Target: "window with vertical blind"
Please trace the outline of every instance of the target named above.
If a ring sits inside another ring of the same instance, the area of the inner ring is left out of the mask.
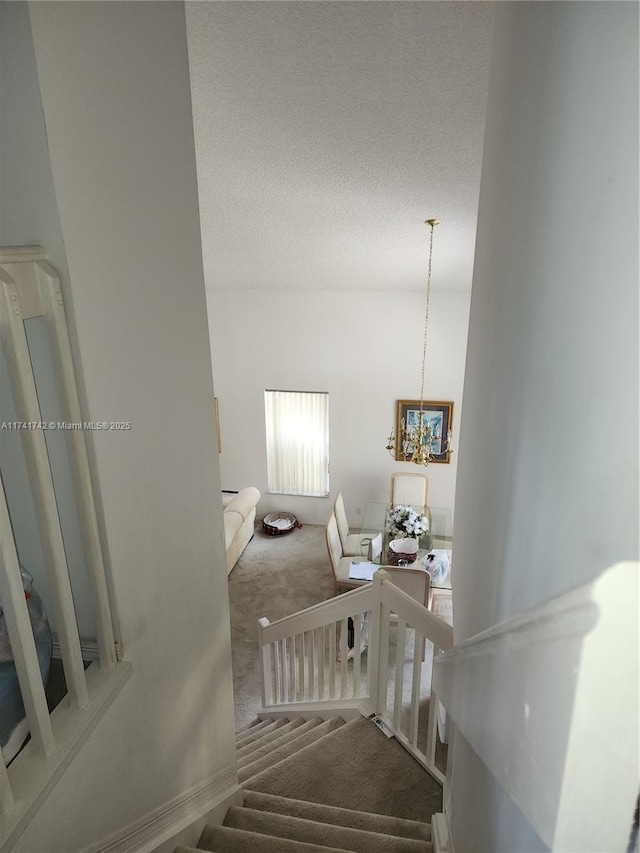
[[[268,493],[327,497],[329,492],[329,401],[327,392],[304,392],[265,390],[265,405]]]

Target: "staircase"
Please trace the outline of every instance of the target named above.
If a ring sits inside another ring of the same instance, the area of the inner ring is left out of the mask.
[[[223,826],[206,826],[196,849],[226,853],[342,853],[349,850],[365,853],[432,853],[431,826],[414,816],[427,815],[439,808],[440,788],[422,767],[393,739],[389,739],[369,720],[360,716],[348,722],[338,716],[325,720],[321,718],[266,719],[238,732],[236,738],[239,781],[244,790],[244,805],[229,807]],[[195,853],[194,848],[178,847],[174,853]]]

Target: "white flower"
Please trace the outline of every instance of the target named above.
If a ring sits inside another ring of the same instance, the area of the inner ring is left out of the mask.
[[[397,538],[403,538],[407,537],[418,538],[429,530],[429,523],[427,517],[418,513],[412,506],[396,505],[388,510],[386,526],[387,531],[391,533]]]

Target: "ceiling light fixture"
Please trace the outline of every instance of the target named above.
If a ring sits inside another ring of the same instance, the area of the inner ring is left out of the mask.
[[[431,284],[434,227],[439,224],[439,219],[427,219],[426,224],[430,226],[429,256],[428,267],[421,380],[419,415],[416,423],[405,423],[404,417],[400,423],[397,437],[392,428],[386,448],[394,458],[426,467],[434,456],[444,453],[451,453],[452,434],[450,429],[444,442],[439,421],[433,419],[429,412],[424,411],[424,386]]]

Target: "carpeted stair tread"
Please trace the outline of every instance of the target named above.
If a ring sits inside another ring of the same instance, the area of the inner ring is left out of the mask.
[[[430,853],[432,847],[429,842],[378,833],[374,831],[370,831],[340,826],[244,807],[232,806],[228,811],[224,821],[225,826],[276,837],[353,851],[355,853]]]
[[[256,749],[250,752],[243,757],[238,759],[238,770],[243,769],[269,755],[294,740],[296,740],[320,725],[324,722],[322,718],[316,718],[307,721],[303,720],[292,728],[285,731],[289,726],[284,726],[278,730],[273,734],[282,733],[281,736],[269,742],[263,748],[262,741],[256,742]],[[271,767],[271,761],[266,765]],[[301,742],[300,746],[305,745]]]
[[[245,746],[238,749],[236,753],[239,767],[246,763],[247,759],[253,756],[257,758],[261,757],[260,753],[265,754],[274,748],[274,744],[284,742],[282,739],[296,730],[301,730],[303,726],[308,722],[302,718],[295,718],[275,731]]]
[[[256,774],[242,784],[243,788],[274,795],[377,814],[391,815],[411,820],[430,822],[431,814],[442,811],[442,789],[395,739],[389,739],[371,722],[362,716],[345,724],[286,759],[286,768],[281,768],[281,762]],[[369,778],[376,779],[376,785],[366,785]]]
[[[273,718],[268,718],[264,720],[255,720],[250,724],[240,728],[235,731],[235,738],[240,738],[250,733],[257,731],[273,722]]]
[[[254,739],[274,730],[276,724],[284,722],[282,719],[273,718],[269,718],[257,724],[255,724],[246,730],[236,734],[235,741],[237,747],[245,742],[249,742]]]
[[[248,734],[241,738],[236,738],[236,749],[243,747],[268,734],[280,728],[289,722],[288,718],[280,718],[273,721],[263,728],[257,731]]]
[[[326,805],[247,790],[244,794],[244,806],[251,809],[267,811],[339,826],[372,831],[424,841],[431,841],[431,825],[423,822]]]
[[[293,738],[263,757],[243,767],[238,769],[238,782],[243,785],[247,783],[255,776],[265,771],[275,771],[282,763],[293,755],[298,755],[318,741],[329,735],[335,730],[345,725],[345,721],[340,717],[334,717],[324,722],[321,718],[314,718],[315,726],[303,734]]]
[[[335,848],[271,836],[267,836],[252,832],[223,826],[209,826],[205,827],[198,844],[198,850],[207,850],[216,853],[337,853]],[[175,853],[195,853],[187,848],[177,848]],[[351,853],[342,849],[339,853]]]

